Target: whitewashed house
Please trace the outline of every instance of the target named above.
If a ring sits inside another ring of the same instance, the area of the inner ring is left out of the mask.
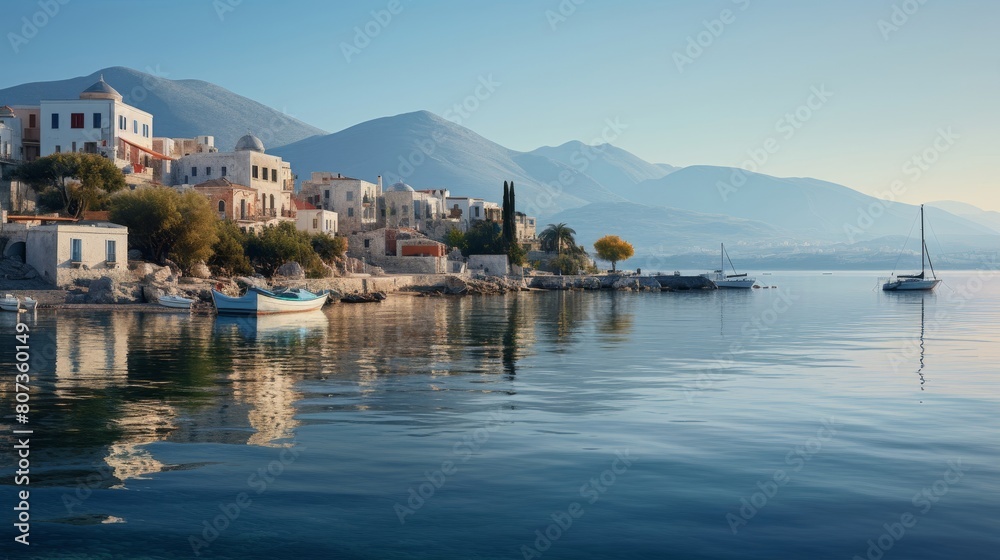
[[[338,233],[345,235],[356,232],[370,230],[378,226],[378,200],[382,193],[382,180],[380,175],[375,183],[327,172],[313,172],[310,180],[303,181],[300,194],[306,201],[320,208],[338,213]]]

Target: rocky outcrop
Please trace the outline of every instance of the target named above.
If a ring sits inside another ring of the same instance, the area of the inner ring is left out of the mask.
[[[0,278],[12,280],[29,280],[37,278],[38,274],[36,270],[22,261],[19,257],[14,256],[0,259]]]
[[[123,284],[111,277],[105,276],[90,282],[86,299],[87,303],[107,304],[120,303],[134,303],[137,299],[137,288],[135,285]]]
[[[292,261],[280,266],[276,272],[276,275],[284,277],[285,279],[300,280],[305,278],[305,272],[299,263]]]
[[[201,279],[206,279],[211,278],[211,271],[208,266],[204,263],[200,262],[193,265],[190,270],[190,276]]]

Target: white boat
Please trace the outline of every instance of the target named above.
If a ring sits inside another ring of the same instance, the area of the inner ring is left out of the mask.
[[[37,307],[38,301],[33,299],[29,296],[26,296],[22,303],[24,308],[28,311],[35,311]]]
[[[13,295],[8,293],[9,294],[5,294],[4,298],[0,299],[0,309],[7,311],[15,312],[19,311],[21,301]]]
[[[212,291],[213,301],[219,314],[257,315],[309,311],[319,309],[329,300],[326,292],[316,294],[303,289],[294,288],[277,291],[272,291],[256,287],[250,287],[244,295],[239,297],[231,297],[215,290]]]
[[[729,259],[727,252],[725,251],[724,244],[721,244],[720,269],[714,271],[710,273],[701,274],[701,276],[710,279],[719,289],[747,289],[752,288],[755,284],[755,278],[748,277],[748,273],[737,273],[731,261],[729,261],[730,265],[733,269],[733,274],[725,274],[724,269],[725,260]]]
[[[195,300],[174,295],[163,295],[158,298],[158,303],[162,306],[170,308],[183,309],[190,309]]]
[[[920,210],[921,232],[921,271],[919,274],[901,275],[894,274],[881,286],[884,291],[929,291],[934,289],[942,281],[937,278],[932,265],[924,236],[924,209],[922,204]],[[925,270],[925,262],[930,268],[930,276],[928,277]]]

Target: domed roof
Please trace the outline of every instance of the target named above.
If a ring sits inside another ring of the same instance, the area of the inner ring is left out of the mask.
[[[414,189],[410,186],[400,181],[390,186],[385,192],[414,192]]]
[[[251,134],[246,134],[238,140],[235,147],[235,151],[254,151],[262,153],[265,151],[264,145],[259,138]]]
[[[97,82],[80,93],[80,99],[113,99],[119,101],[121,101],[123,97],[119,92],[105,82],[102,74]]]

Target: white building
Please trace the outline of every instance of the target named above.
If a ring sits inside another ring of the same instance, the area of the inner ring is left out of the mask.
[[[35,221],[30,223],[5,223],[4,227],[9,239],[9,245],[5,251],[5,255],[15,254],[23,257],[25,262],[37,271],[41,279],[58,286],[67,286],[77,279],[93,279],[108,275],[124,281],[130,277],[127,265],[128,230],[125,226],[104,222],[88,222],[39,224]]]
[[[334,212],[317,207],[310,203],[292,198],[296,208],[296,219],[297,229],[311,234],[324,233],[333,236],[338,232],[338,214]]]
[[[42,100],[40,106],[40,156],[45,156],[57,153],[73,152],[102,154],[112,160],[120,168],[131,166],[133,173],[152,175],[152,171],[148,169],[153,159],[161,156],[153,150],[153,119],[152,115],[122,102],[122,96],[102,79],[81,93],[78,100]]]
[[[377,184],[328,172],[313,172],[310,180],[303,182],[300,194],[306,201],[320,208],[337,213],[339,222],[338,233],[345,235],[360,231],[374,229],[378,222],[378,200],[382,193],[381,175],[378,177]]]
[[[184,155],[172,163],[172,172],[168,182],[165,176],[164,181],[173,186],[197,184],[213,179],[224,178],[234,183],[256,189],[259,194],[259,213],[266,217],[278,217],[293,218],[294,210],[291,199],[294,189],[294,178],[289,164],[277,156],[266,154],[262,142],[255,136],[248,134],[239,139],[233,152],[206,151]],[[197,137],[204,140],[212,137]]]
[[[24,159],[23,147],[22,143],[23,127],[21,119],[17,117],[13,109],[8,106],[0,107],[0,160],[15,161],[20,161]]]
[[[422,232],[428,230],[433,222],[444,218],[444,203],[447,197],[447,191],[432,190],[428,191],[417,191],[410,186],[402,182],[398,182],[385,189],[383,194],[385,211],[385,226],[391,228],[412,228]]]

